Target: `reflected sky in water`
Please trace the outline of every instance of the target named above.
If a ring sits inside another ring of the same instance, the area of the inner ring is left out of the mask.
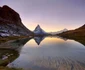
[[[20,56],[14,61],[7,66],[12,67],[16,67],[23,68],[27,70],[28,70],[28,68],[32,69],[33,70],[57,70],[55,69],[60,70],[85,70],[85,46],[73,40],[66,40],[56,37],[46,37],[41,39],[39,37],[38,39],[36,38],[37,39],[34,38],[27,42],[22,48],[20,52]],[[40,39],[41,42],[42,43],[38,44],[35,42],[39,42]],[[34,41],[37,40],[39,41]]]

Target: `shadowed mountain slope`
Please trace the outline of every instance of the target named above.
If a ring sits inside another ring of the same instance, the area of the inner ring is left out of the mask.
[[[2,6],[4,7],[0,7],[0,36],[20,36],[24,35],[25,36],[34,34],[32,32],[23,25],[19,14],[15,11],[6,5]]]
[[[85,36],[85,23],[84,25],[74,30],[70,30],[66,32],[64,32],[58,35],[65,37],[81,37]]]

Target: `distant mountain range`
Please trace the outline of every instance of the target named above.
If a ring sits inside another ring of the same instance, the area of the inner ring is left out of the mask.
[[[49,34],[45,32],[40,26],[41,25],[37,25],[37,26],[34,31],[33,31],[35,35],[46,35]]]
[[[67,31],[69,30],[65,28],[65,29],[55,32],[50,32],[50,34],[54,35],[62,33]]]
[[[0,36],[21,36],[25,35],[23,36],[32,35],[33,33],[23,25],[20,17],[18,13],[6,5],[2,6],[4,7],[0,7]]]
[[[84,25],[74,30],[70,30],[66,32],[59,34],[60,36],[67,37],[85,37],[85,23]]]

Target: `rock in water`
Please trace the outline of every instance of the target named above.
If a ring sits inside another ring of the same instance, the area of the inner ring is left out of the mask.
[[[0,7],[0,36],[23,36],[32,35],[33,33],[23,25],[20,17],[18,13],[6,5],[2,6],[4,7]]]
[[[47,34],[38,24],[34,31],[34,34],[37,35],[47,35]]]

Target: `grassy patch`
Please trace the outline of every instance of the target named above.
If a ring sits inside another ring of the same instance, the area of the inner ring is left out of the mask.
[[[13,68],[5,67],[1,66],[0,69],[1,70],[24,70],[21,68]]]
[[[10,40],[15,40],[24,38],[28,38],[30,36],[11,36],[9,37],[0,37],[0,43],[6,42]]]

